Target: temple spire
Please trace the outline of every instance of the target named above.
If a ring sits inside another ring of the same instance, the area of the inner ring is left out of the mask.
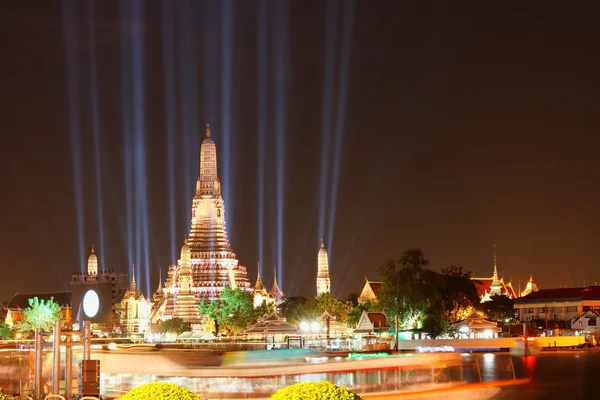
[[[263,290],[264,290],[264,286],[261,280],[260,275],[260,264],[258,261],[258,268],[257,279],[254,288],[254,292],[259,292]]]
[[[211,136],[211,132],[209,124],[206,124],[205,132],[206,136],[206,137],[210,137]]]
[[[163,270],[159,269],[159,283],[158,285],[157,292],[161,290],[162,288],[162,271]]]
[[[132,278],[130,286],[129,291],[134,292],[138,291],[137,290],[137,287],[135,277],[135,266],[136,265],[132,264]]]
[[[493,249],[493,253],[494,269],[494,273],[493,275],[495,280],[499,279],[498,278],[497,268],[496,255],[496,247],[494,243]]]
[[[328,254],[322,239],[320,248],[317,255],[317,278],[316,282],[317,296],[325,293],[330,293],[331,279],[330,280],[329,269]]]
[[[282,301],[285,296],[283,292],[280,288],[277,281],[277,268],[275,265],[274,270],[274,281],[272,289],[271,288],[270,294],[275,300],[276,305],[280,305]]]
[[[494,243],[493,250],[493,256],[494,270],[492,280],[492,282],[490,286],[490,296],[503,294],[502,293],[502,285],[499,280],[498,275],[497,269],[496,248],[495,244]]]

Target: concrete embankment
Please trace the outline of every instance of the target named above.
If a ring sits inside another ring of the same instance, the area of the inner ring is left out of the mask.
[[[399,350],[404,351],[414,351],[441,348],[445,346],[450,346],[456,349],[461,349],[467,351],[471,350],[490,351],[506,351],[517,347],[523,343],[523,338],[495,338],[491,339],[447,339],[413,340],[403,340],[399,341]],[[554,337],[539,337],[529,338],[529,344],[534,345],[540,348],[551,347],[573,347],[583,344],[585,340],[583,336],[556,336]]]

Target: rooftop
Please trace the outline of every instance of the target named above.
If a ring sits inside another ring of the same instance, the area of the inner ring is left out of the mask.
[[[515,304],[521,304],[538,303],[541,301],[550,301],[581,300],[600,300],[600,286],[590,286],[586,287],[566,288],[543,289],[529,294],[523,297],[513,300]]]

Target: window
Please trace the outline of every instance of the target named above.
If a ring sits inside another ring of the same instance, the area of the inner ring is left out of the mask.
[[[547,308],[545,307],[540,307],[539,310],[540,313],[545,313],[547,312]]]
[[[569,312],[577,312],[577,306],[569,306],[566,311]]]
[[[532,308],[527,308],[526,311],[527,314],[534,314],[534,309]]]
[[[588,326],[596,326],[596,318],[594,317],[592,318],[588,318]]]

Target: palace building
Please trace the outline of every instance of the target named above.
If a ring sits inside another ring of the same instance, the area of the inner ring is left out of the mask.
[[[210,127],[206,125],[206,136],[201,145],[200,154],[200,171],[196,186],[196,192],[192,202],[192,215],[190,232],[181,250],[181,256],[176,265],[171,265],[168,269],[167,277],[164,287],[160,281],[157,291],[153,297],[155,308],[153,315],[153,322],[174,317],[178,317],[192,323],[197,330],[201,317],[198,312],[198,307],[201,301],[218,300],[220,292],[227,286],[250,291],[250,283],[247,276],[246,267],[240,264],[232,250],[227,236],[224,203],[221,191],[221,186],[218,176],[216,147],[211,135]]]

